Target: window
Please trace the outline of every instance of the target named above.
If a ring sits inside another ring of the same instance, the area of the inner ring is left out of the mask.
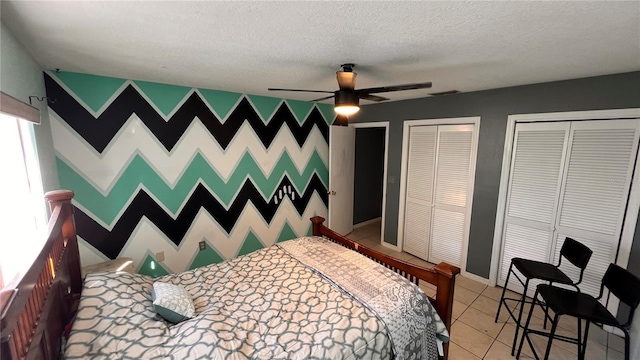
[[[2,171],[0,184],[4,190],[2,202],[0,208],[0,226],[3,230],[0,240],[0,289],[13,282],[19,281],[38,255],[45,241],[47,223],[46,216],[46,206],[43,195],[43,190],[36,148],[32,123],[0,112],[0,167]]]

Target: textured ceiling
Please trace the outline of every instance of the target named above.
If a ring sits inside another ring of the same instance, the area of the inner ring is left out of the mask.
[[[318,94],[292,93],[268,93],[266,87],[277,87],[336,90],[335,73],[341,63],[354,62],[359,75],[357,88],[427,81],[433,81],[433,89],[381,94],[394,100],[423,97],[429,93],[450,90],[469,91],[640,70],[640,2],[549,2],[545,1],[477,2],[83,2],[32,1],[15,2],[2,1],[2,21],[45,68],[224,90],[305,100],[316,98]]]

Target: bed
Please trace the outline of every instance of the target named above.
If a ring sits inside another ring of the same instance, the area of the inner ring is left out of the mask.
[[[62,344],[66,328],[74,321],[65,355],[69,358],[82,358],[99,354],[82,348],[83,341],[99,333],[116,336],[117,345],[101,358],[192,358],[231,355],[221,350],[234,348],[236,358],[419,358],[422,350],[434,347],[433,340],[422,335],[438,325],[427,315],[427,325],[415,320],[431,311],[424,304],[432,303],[446,329],[450,329],[455,277],[460,270],[443,262],[431,269],[414,266],[358,244],[324,226],[322,217],[311,218],[314,236],[284,242],[230,261],[156,279],[137,274],[98,273],[86,276],[83,289],[76,235],[73,222],[72,191],[61,190],[47,193],[52,212],[49,224],[50,236],[36,262],[17,285],[0,293],[2,350],[2,359],[59,359],[65,351]],[[174,325],[154,314],[149,292],[160,279],[164,283],[183,285],[191,295],[196,309],[194,317]],[[407,297],[405,290],[423,281],[436,287],[434,298],[423,301],[419,292]],[[122,313],[107,307],[102,320],[86,315],[86,309],[101,301],[105,304],[119,303]],[[366,280],[371,275],[357,266],[374,269],[376,278],[389,278],[373,289]],[[399,316],[395,308],[404,309],[401,317],[413,319],[410,325],[402,325],[394,320]],[[268,293],[275,283],[290,294]],[[207,328],[207,335],[193,334],[197,328]],[[239,343],[235,329],[246,330]],[[448,347],[445,342],[443,358],[447,359]],[[136,346],[125,345],[134,337]],[[267,282],[267,290],[255,284]],[[269,277],[281,273],[284,279]],[[285,273],[274,266],[285,266]],[[93,331],[106,326],[106,331]]]

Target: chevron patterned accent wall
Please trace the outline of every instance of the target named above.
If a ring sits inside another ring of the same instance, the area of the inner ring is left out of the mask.
[[[140,273],[156,276],[185,270],[239,256],[284,240],[308,234],[310,230],[309,218],[315,215],[326,216],[328,176],[328,127],[335,117],[330,105],[219,91],[64,72],[46,72],[44,76],[61,187],[75,191],[75,216],[83,265],[122,257],[131,257]],[[158,263],[155,254],[164,251],[165,260]],[[199,241],[205,241],[205,250],[199,251]]]

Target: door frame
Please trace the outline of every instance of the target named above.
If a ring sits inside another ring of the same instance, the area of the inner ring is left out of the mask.
[[[460,266],[462,275],[475,275],[467,273],[466,269],[471,218],[471,213],[473,202],[478,146],[480,124],[481,116],[474,117],[442,118],[437,119],[405,120],[403,124],[403,133],[400,182],[399,202],[397,234],[397,246],[392,248],[397,251],[402,251],[403,245],[404,228],[406,197],[406,187],[408,166],[409,146],[409,135],[411,126],[459,125],[474,125],[474,131],[471,148],[472,152],[470,162],[471,164],[467,205],[467,210],[465,216],[465,226],[463,238],[461,262]]]
[[[498,199],[496,214],[489,279],[489,286],[496,286],[497,282],[502,244],[508,187],[516,123],[548,122],[565,121],[596,120],[617,119],[635,119],[640,118],[640,108],[621,109],[542,113],[509,115],[507,121]],[[639,155],[637,155],[627,208],[624,218],[619,249],[615,263],[626,269],[628,263],[640,206],[640,187],[637,182],[640,175],[640,168],[638,164]],[[617,314],[618,301],[609,301],[608,309]]]
[[[349,126],[356,128],[356,132],[355,136],[357,137],[357,128],[385,128],[385,141],[384,139],[385,146],[384,155],[383,174],[382,205],[380,242],[383,246],[395,249],[395,246],[389,244],[384,241],[385,231],[385,227],[387,196],[387,168],[389,145],[389,121],[383,121],[379,122],[350,123]],[[355,180],[355,171],[354,173],[354,182]]]

